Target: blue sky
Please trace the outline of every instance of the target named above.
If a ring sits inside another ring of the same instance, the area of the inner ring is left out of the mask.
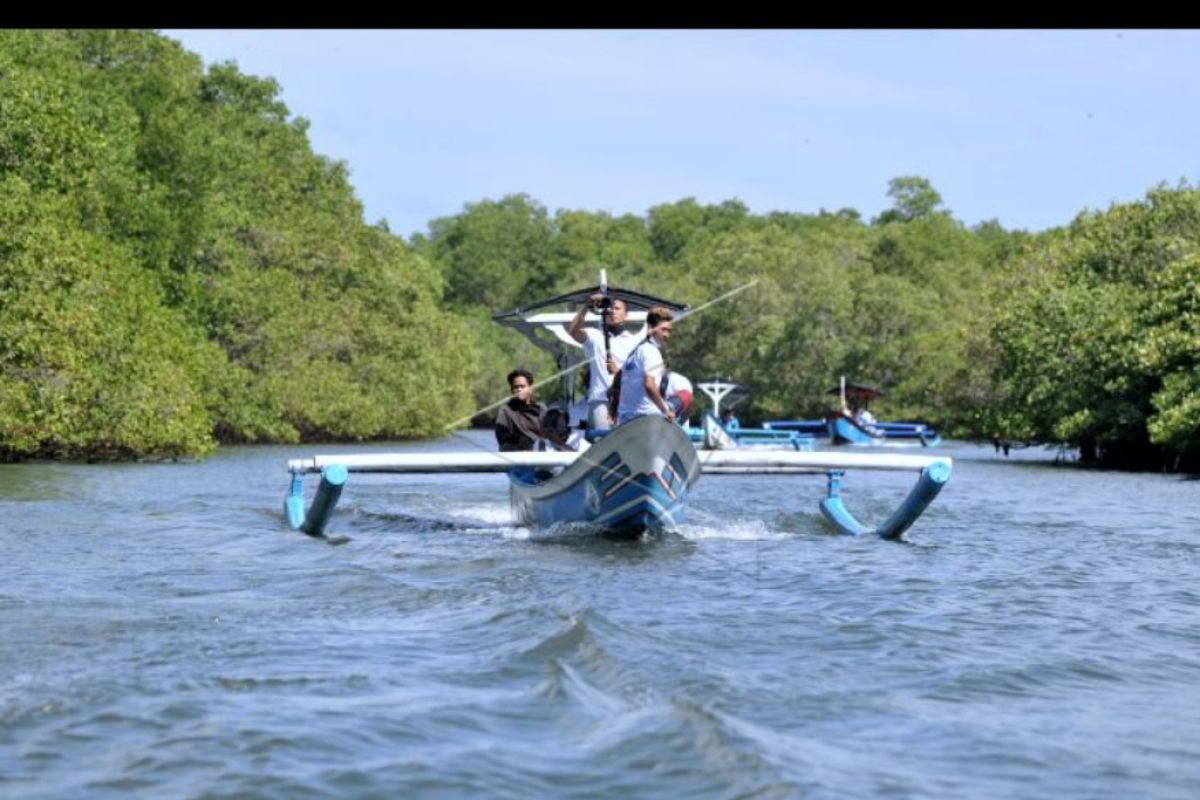
[[[651,206],[691,196],[706,204],[737,197],[757,213],[854,207],[869,218],[890,205],[886,183],[895,176],[920,175],[930,179],[955,217],[969,224],[996,218],[1004,227],[1038,230],[1068,223],[1080,211],[1141,198],[1152,185],[1200,178],[1200,31],[308,31],[166,30],[207,64],[232,59],[244,73],[276,78],[291,113],[308,118],[315,151],[346,162],[370,224],[385,217],[394,233],[409,236],[437,217],[458,213],[466,203],[524,191],[548,207],[644,214]]]

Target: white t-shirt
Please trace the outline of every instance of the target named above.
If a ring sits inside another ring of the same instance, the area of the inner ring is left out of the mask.
[[[665,364],[660,349],[652,339],[637,345],[624,364],[621,382],[620,401],[618,411],[618,422],[622,423],[637,416],[663,413],[647,394],[644,381],[647,374],[651,375],[656,381],[660,381]]]
[[[588,403],[607,402],[609,389],[612,383],[612,376],[608,371],[606,363],[604,333],[596,328],[584,328],[586,338],[583,344],[584,353],[589,362],[590,376],[586,398]],[[612,357],[617,365],[623,364],[636,344],[636,336],[624,330],[618,334],[610,334],[609,347]]]

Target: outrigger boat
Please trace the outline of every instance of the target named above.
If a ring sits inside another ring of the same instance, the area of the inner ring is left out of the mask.
[[[833,445],[873,446],[877,447],[906,446],[938,447],[942,442],[935,430],[922,423],[900,422],[875,422],[865,423],[854,417],[841,412],[833,412],[822,420],[773,420],[763,423],[766,429],[827,436]],[[847,397],[852,398],[865,409],[871,399],[884,394],[882,390],[866,384],[847,383],[843,377],[840,386],[829,389],[829,394],[842,396],[842,409],[847,407]]]
[[[712,410],[704,413],[701,428],[687,428],[693,443],[703,445],[704,449],[736,449],[741,448],[813,451],[813,435],[806,432],[775,430],[764,428],[744,428],[734,421],[731,425],[721,421],[721,403],[728,398],[730,411],[750,396],[750,390],[741,384],[721,379],[710,379],[694,384],[708,396],[712,404]]]
[[[639,536],[647,532],[674,531],[682,524],[688,496],[701,474],[766,474],[827,473],[827,492],[819,504],[823,514],[838,531],[851,535],[873,534],[896,540],[912,525],[948,481],[952,470],[952,459],[914,456],[741,449],[697,451],[683,428],[655,415],[636,418],[608,432],[583,451],[469,452],[342,454],[289,460],[290,489],[283,506],[291,528],[322,537],[350,473],[407,473],[504,472],[508,474],[514,519],[518,524],[542,528],[577,524],[607,535]],[[516,329],[534,343],[552,353],[564,374],[565,403],[574,401],[573,365],[568,358],[581,347],[565,332],[573,311],[553,312],[546,309],[564,305],[577,307],[598,291],[626,303],[628,323],[644,322],[648,308],[661,304],[678,311],[677,320],[686,315],[686,306],[635,292],[607,287],[602,271],[601,284],[494,317],[498,323]],[[839,487],[847,470],[915,470],[919,478],[895,512],[879,526],[861,524],[843,505]],[[321,474],[314,500],[306,509],[303,480],[307,474]],[[600,318],[590,314],[585,324],[598,325]]]

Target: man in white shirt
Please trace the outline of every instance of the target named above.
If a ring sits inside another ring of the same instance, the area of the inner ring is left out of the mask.
[[[854,418],[858,425],[862,429],[872,436],[878,436],[883,435],[883,431],[876,427],[876,419],[872,413],[864,405],[856,413]]]
[[[589,381],[586,395],[588,427],[594,430],[608,430],[613,424],[608,411],[608,392],[615,374],[636,344],[636,338],[624,328],[627,312],[626,303],[620,299],[612,299],[607,314],[603,313],[603,304],[610,299],[598,292],[589,298],[589,303],[581,306],[567,328],[567,333],[577,342],[582,343],[585,356],[589,363]],[[584,327],[584,316],[589,309],[602,315],[601,329]]]
[[[646,320],[648,335],[645,340],[637,344],[625,362],[622,372],[618,413],[618,423],[624,423],[636,417],[651,414],[663,414],[673,423],[676,412],[666,402],[661,393],[660,385],[665,363],[662,350],[671,336],[673,327],[673,314],[669,308],[657,306],[648,311]]]

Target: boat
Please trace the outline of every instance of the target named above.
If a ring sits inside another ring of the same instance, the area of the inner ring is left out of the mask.
[[[636,418],[608,432],[594,432],[592,445],[582,450],[443,452],[321,455],[289,460],[290,486],[283,505],[289,527],[322,538],[351,473],[407,473],[504,472],[508,475],[514,520],[521,525],[553,529],[564,526],[587,529],[607,536],[634,537],[678,530],[684,519],[688,496],[702,474],[788,474],[824,472],[829,480],[819,508],[837,531],[852,535],[874,534],[886,539],[898,539],[916,520],[951,477],[951,459],[879,454],[821,453],[741,447],[697,451],[683,427],[657,415]],[[627,303],[629,323],[644,322],[647,309],[658,304],[675,309],[679,320],[686,316],[686,306],[628,290],[609,288],[602,271],[600,284],[493,317],[501,324],[514,329],[553,354],[564,377],[564,406],[574,403],[574,380],[568,379],[583,362],[571,362],[572,350],[582,349],[565,331],[574,313],[548,310],[560,305],[577,306],[598,292]],[[847,469],[912,470],[919,478],[899,508],[879,526],[860,523],[843,505],[839,488]],[[313,501],[306,505],[303,478],[313,474],[321,475]],[[587,324],[598,324],[600,319],[592,315]]]
[[[725,379],[713,378],[698,382],[694,385],[708,396],[713,409],[704,413],[700,427],[687,429],[692,441],[706,449],[734,449],[738,448],[813,451],[813,435],[805,432],[742,427],[735,417],[724,423],[721,407],[726,398],[730,401],[727,408],[729,412],[751,395],[750,390],[742,384]]]
[[[658,415],[640,417],[618,427],[554,475],[542,478],[535,469],[509,469],[512,508],[518,524],[545,528],[563,524],[582,523],[599,528],[616,537],[639,536],[646,531],[675,531],[682,521],[689,490],[699,476],[700,469],[696,451],[681,427]]]
[[[840,386],[831,388],[828,393],[842,396],[842,411],[834,411],[822,420],[769,420],[764,423],[764,427],[771,430],[826,436],[835,445],[869,446],[876,447],[908,446],[939,447],[942,441],[936,431],[923,423],[907,422],[877,422],[872,419],[865,420],[844,410],[852,406],[865,411],[873,397],[886,395],[882,390],[870,384],[848,383],[843,376]]]
[[[591,524],[597,532],[625,535],[674,530],[681,523],[688,493],[702,475],[779,475],[824,473],[827,477],[825,497],[818,503],[822,514],[838,532],[852,536],[873,535],[896,541],[912,526],[948,482],[952,473],[952,458],[882,453],[715,450],[695,451],[687,437],[679,440],[679,463],[658,454],[634,468],[624,462],[626,450],[615,445],[621,438],[611,438],[612,451],[594,447],[584,452],[533,452],[391,453],[322,455],[289,460],[290,488],[284,502],[285,518],[292,529],[323,539],[331,516],[351,473],[509,473],[516,519],[547,526],[568,522]],[[884,522],[874,526],[859,521],[844,505],[840,490],[846,473],[858,470],[911,471],[918,477],[904,499]],[[513,473],[531,469],[549,472],[559,468],[558,494],[548,487],[539,505],[520,512],[522,498],[535,499],[516,484],[524,480]],[[587,483],[592,481],[600,498],[605,479],[613,496],[628,488],[620,497],[626,508],[619,512],[618,501],[590,510]],[[311,474],[321,475],[314,498],[306,505],[302,479]],[[607,467],[595,457],[616,450],[623,458]],[[583,509],[571,488],[582,486]],[[636,438],[638,428],[629,428],[624,440]],[[571,475],[566,475],[577,461],[583,464]],[[623,475],[622,465],[629,467],[629,476]],[[589,477],[578,480],[580,470]],[[654,424],[666,423],[651,417]]]

